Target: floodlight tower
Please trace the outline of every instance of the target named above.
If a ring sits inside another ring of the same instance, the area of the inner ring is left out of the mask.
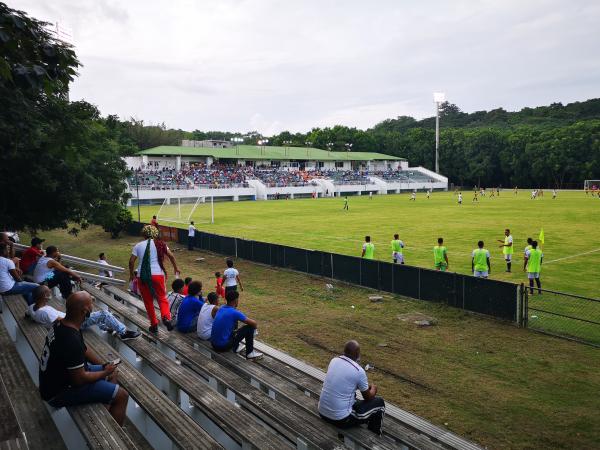
[[[288,154],[288,149],[292,142],[291,140],[285,140],[287,141],[283,141],[285,152],[285,156],[289,155]]]
[[[438,92],[433,94],[434,101],[436,105],[436,124],[435,147],[435,172],[439,174],[439,118],[440,106],[445,100],[445,93]]]

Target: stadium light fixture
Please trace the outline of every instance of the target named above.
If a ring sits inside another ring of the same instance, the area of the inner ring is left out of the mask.
[[[349,153],[351,150],[353,146],[353,143],[346,143],[345,145],[347,152],[347,159],[349,159]]]
[[[305,141],[305,144],[307,148],[307,158],[309,155],[309,148],[312,146],[313,142],[311,141]]]
[[[288,140],[284,141],[283,142],[285,150],[285,154],[287,157],[288,152],[288,148],[292,143],[292,141]]]
[[[334,145],[333,141],[326,144],[326,145],[328,149],[328,153],[330,156],[331,149]]]
[[[435,172],[439,174],[439,116],[440,106],[446,99],[445,93],[439,92],[435,92],[433,95],[434,102],[436,105],[436,124],[435,147]]]

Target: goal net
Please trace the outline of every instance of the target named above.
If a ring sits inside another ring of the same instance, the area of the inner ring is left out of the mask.
[[[594,179],[590,180],[585,180],[584,183],[584,189],[589,190],[593,190],[597,192],[600,191],[600,181],[599,179],[593,180]]]
[[[214,223],[214,207],[213,196],[209,197],[173,198],[169,197],[165,198],[157,214],[157,220],[160,221],[187,224],[192,221],[199,223]]]

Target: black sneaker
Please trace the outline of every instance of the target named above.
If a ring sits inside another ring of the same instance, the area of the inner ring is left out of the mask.
[[[163,323],[166,327],[168,331],[172,331],[174,328],[170,320],[163,318]]]
[[[140,332],[131,330],[126,330],[124,333],[119,336],[122,341],[130,340],[133,339],[138,338],[141,334]]]
[[[149,332],[152,333],[157,334],[158,332],[158,325],[151,325],[149,328]]]

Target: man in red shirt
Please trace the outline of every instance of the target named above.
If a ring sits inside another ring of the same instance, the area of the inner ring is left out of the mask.
[[[20,268],[24,274],[32,274],[35,267],[39,258],[45,254],[42,250],[42,243],[46,240],[35,237],[31,241],[31,247],[25,250],[22,255],[20,263]]]

